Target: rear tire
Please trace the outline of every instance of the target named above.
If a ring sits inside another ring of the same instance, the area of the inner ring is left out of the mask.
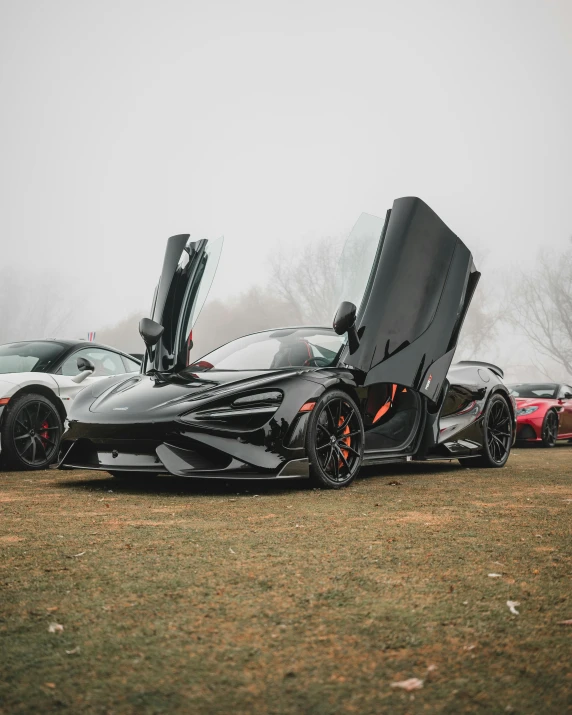
[[[544,448],[553,448],[556,444],[558,432],[558,416],[554,410],[549,410],[546,414],[543,422],[541,435],[542,441],[541,443]]]
[[[324,393],[316,403],[310,415],[306,437],[306,449],[310,464],[310,479],[314,485],[321,488],[338,489],[349,485],[355,478],[361,466],[363,456],[364,434],[363,422],[358,407],[353,399],[343,391],[334,389]]]
[[[63,430],[63,425],[58,409],[53,402],[41,394],[27,393],[13,398],[8,404],[1,431],[3,460],[5,468],[16,470],[45,470],[56,460]]]
[[[483,419],[483,453],[478,457],[472,458],[462,462],[463,466],[472,466],[480,468],[502,468],[507,462],[513,442],[513,427],[509,405],[504,397],[500,395],[493,395],[487,405]]]

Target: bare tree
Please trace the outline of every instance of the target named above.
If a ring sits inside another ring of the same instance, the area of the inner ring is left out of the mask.
[[[482,284],[479,284],[474,294],[462,328],[456,353],[457,357],[461,359],[477,359],[482,358],[484,354],[494,346],[503,314],[502,310]]]
[[[303,325],[330,325],[335,312],[335,286],[333,281],[343,243],[337,238],[323,238],[307,244],[300,250],[278,255],[271,260],[271,285],[273,290],[283,301],[291,306],[294,324]]]
[[[552,254],[541,256],[536,266],[527,274],[521,272],[512,289],[510,318],[514,325],[527,337],[538,354],[555,362],[572,376],[572,246],[559,255]]]

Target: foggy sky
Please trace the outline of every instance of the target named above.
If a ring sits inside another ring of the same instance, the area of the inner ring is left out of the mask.
[[[225,235],[225,248],[211,297],[226,296],[253,282],[264,282],[268,256],[290,242],[347,233],[362,211],[382,216],[396,196],[418,195],[428,203],[471,248],[488,252],[492,266],[531,262],[542,245],[562,248],[572,233],[572,4],[566,0],[463,0],[343,2],[230,2],[79,0],[0,0],[0,268],[9,268],[29,290],[37,273],[57,285],[61,299],[74,305],[66,331],[77,336],[149,306],[168,235],[187,231],[197,238]]]

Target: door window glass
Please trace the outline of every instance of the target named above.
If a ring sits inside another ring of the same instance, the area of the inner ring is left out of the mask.
[[[346,241],[339,260],[334,283],[334,290],[336,302],[335,310],[343,300],[352,302],[359,311],[375,260],[379,244],[383,231],[385,219],[364,213],[358,219]]]
[[[140,364],[134,360],[130,359],[125,356],[122,356],[123,362],[125,366],[127,372],[140,372]]]
[[[75,352],[63,363],[61,371],[62,375],[71,376],[77,375],[80,371],[77,366],[77,359],[81,357],[89,360],[94,364],[95,368],[92,376],[108,376],[120,374],[125,374],[126,371],[120,355],[106,350],[95,348],[86,348]]]

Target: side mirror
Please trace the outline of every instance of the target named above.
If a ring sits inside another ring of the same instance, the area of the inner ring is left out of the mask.
[[[344,300],[340,305],[334,318],[333,325],[334,331],[339,335],[348,334],[348,338],[350,354],[356,352],[359,346],[359,341],[355,325],[356,315],[357,310],[355,304]]]
[[[159,341],[164,332],[164,326],[148,318],[142,318],[139,324],[139,330],[141,337],[142,337],[147,349],[147,355],[151,365],[153,362],[153,348]]]
[[[95,368],[94,364],[88,359],[83,357],[79,357],[76,362],[78,370],[81,372],[86,371],[94,372]]]
[[[150,349],[158,343],[164,331],[164,327],[158,323],[148,318],[142,318],[139,324],[139,331],[147,348]]]
[[[572,399],[572,393],[568,392],[567,391],[564,395],[564,399]]]
[[[89,376],[94,373],[95,368],[94,364],[88,359],[82,357],[78,357],[76,363],[77,367],[80,372],[70,379],[77,384],[82,382]]]

